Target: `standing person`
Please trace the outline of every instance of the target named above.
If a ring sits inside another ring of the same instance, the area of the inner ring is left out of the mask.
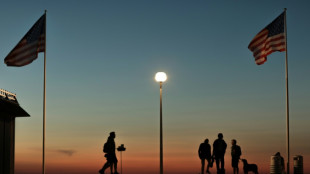
[[[211,147],[209,143],[209,140],[207,139],[206,138],[204,142],[200,144],[198,151],[199,158],[201,159],[201,174],[204,174],[205,162],[206,159],[208,162],[207,168],[206,172],[209,173],[209,168],[211,160]]]
[[[113,166],[114,168],[114,174],[118,174],[117,169],[117,163],[118,161],[116,157],[115,148],[115,140],[114,142],[115,136],[116,138],[115,132],[110,132],[110,136],[109,136],[107,141],[104,145],[103,150],[105,154],[106,152],[105,156],[107,160],[107,161],[99,172],[100,174],[104,174],[105,170],[109,167],[111,168],[111,174],[113,173]]]
[[[217,170],[217,174],[223,174],[225,173],[224,164],[224,156],[226,151],[227,145],[225,141],[223,139],[223,134],[221,133],[218,134],[218,139],[215,140],[213,144],[213,156],[215,157]],[[220,164],[221,162],[221,166],[220,168]]]
[[[241,150],[240,146],[237,145],[236,143],[237,143],[235,139],[234,138],[231,142],[232,145],[231,150],[232,163],[233,171],[234,174],[238,174],[239,172],[239,170],[238,165],[241,154]]]

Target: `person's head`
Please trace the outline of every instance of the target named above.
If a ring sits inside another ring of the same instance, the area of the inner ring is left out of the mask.
[[[210,140],[206,139],[205,138],[204,143],[208,144],[210,142],[208,141]]]
[[[219,133],[218,136],[219,139],[223,139],[223,134],[221,133]]]
[[[110,132],[110,137],[115,138],[116,134],[115,136],[115,132]]]
[[[280,156],[280,152],[278,152],[274,155],[276,156]]]
[[[232,145],[236,145],[236,143],[237,143],[235,139],[232,139],[231,142]]]

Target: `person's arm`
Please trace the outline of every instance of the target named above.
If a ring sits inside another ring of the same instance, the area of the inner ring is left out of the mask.
[[[216,140],[213,144],[213,146],[212,157],[214,157],[215,153]]]
[[[212,145],[208,144],[208,152],[210,155],[211,156],[212,156],[211,151],[211,146]]]

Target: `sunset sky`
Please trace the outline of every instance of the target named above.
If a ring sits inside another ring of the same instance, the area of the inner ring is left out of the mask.
[[[47,81],[46,174],[88,174],[97,173],[105,161],[102,147],[111,131],[116,131],[116,146],[124,144],[127,149],[123,154],[123,174],[159,174],[159,84],[154,80],[155,72],[162,71],[167,73],[168,79],[163,85],[164,174],[196,174],[200,172],[200,162],[197,151],[200,144],[207,138],[213,143],[219,132],[223,133],[224,139],[228,145],[225,166],[227,173],[231,173],[230,140],[236,139],[242,150],[242,158],[258,165],[260,173],[269,173],[270,157],[279,151],[286,160],[285,70],[285,52],[276,52],[268,56],[267,62],[260,66],[256,65],[252,53],[247,47],[254,36],[287,8],[290,115],[291,165],[293,169],[293,156],[301,154],[304,158],[304,173],[310,173],[310,78],[309,37],[310,25],[310,1],[306,0],[293,1],[285,0],[240,1],[183,0],[91,0],[59,0],[49,1],[23,0],[0,2],[0,56],[4,59],[36,21],[47,9]],[[38,59],[31,64],[20,68],[7,67],[4,63],[0,64],[0,88],[16,93],[20,104],[32,117],[16,118],[15,174],[41,174],[42,149],[43,53],[40,53]],[[215,167],[210,171],[216,173]],[[116,153],[120,162],[120,154]]]

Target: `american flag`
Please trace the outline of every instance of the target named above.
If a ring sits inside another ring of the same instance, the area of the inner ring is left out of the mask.
[[[282,52],[286,50],[286,41],[285,37],[284,26],[285,12],[284,12],[280,15],[271,23],[257,34],[250,43],[248,47],[253,53],[254,58],[255,56],[255,61],[257,65],[260,65],[267,61],[267,56],[273,52],[278,51]]]
[[[21,40],[14,48],[6,57],[4,61],[7,66],[16,66],[18,67],[30,64],[33,61],[38,57],[38,53],[41,52],[45,52],[45,28],[46,16],[45,14],[40,17],[40,18],[32,27]]]

